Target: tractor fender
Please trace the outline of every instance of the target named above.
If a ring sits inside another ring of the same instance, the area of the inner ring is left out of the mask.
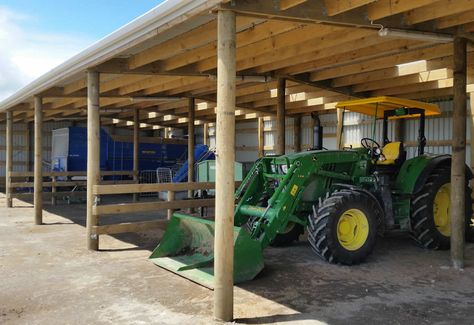
[[[421,190],[429,176],[435,168],[442,166],[449,166],[450,168],[452,157],[448,154],[434,157],[422,156],[406,161],[403,165],[397,178],[397,187],[402,189],[404,193],[411,194],[417,193]],[[470,168],[466,164],[466,176],[469,180],[473,178],[473,174]]]
[[[335,189],[350,189],[350,190],[366,194],[370,197],[377,203],[378,207],[382,213],[382,216],[384,211],[383,204],[379,198],[371,192],[363,188],[355,186],[349,184],[345,184],[337,183],[338,184],[333,184],[332,188]]]

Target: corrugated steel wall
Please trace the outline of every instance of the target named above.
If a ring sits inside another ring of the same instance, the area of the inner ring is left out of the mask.
[[[27,163],[26,163],[28,155],[27,147],[29,138],[26,124],[13,124],[13,142],[14,146],[13,155],[13,171],[17,171],[19,172],[27,170]],[[0,177],[5,177],[5,168],[6,152],[5,147],[6,139],[5,122],[0,127]]]
[[[426,118],[425,134],[427,141],[425,152],[429,154],[447,154],[451,153],[450,141],[452,137],[452,101],[437,102],[443,113],[440,117],[430,117]],[[255,120],[236,123],[236,160],[242,162],[248,162],[256,159],[258,145],[257,122]],[[349,112],[345,112],[344,117],[344,129],[343,142],[347,145],[359,145],[361,137],[373,137],[373,119],[365,115]],[[320,119],[324,129],[323,146],[328,149],[336,149],[336,134],[337,122],[336,113],[320,115]],[[411,146],[406,146],[408,158],[415,157],[417,149],[412,143],[417,141],[418,133],[418,119],[405,120],[402,135],[404,142]],[[303,150],[312,147],[313,137],[311,116],[305,116],[302,120],[301,142]],[[266,155],[275,153],[271,148],[274,144],[276,136],[276,121],[268,119],[265,122],[265,147],[270,149],[265,151]],[[288,153],[293,152],[293,118],[286,118],[286,149]],[[467,119],[467,144],[466,162],[470,165],[470,135],[471,121]],[[375,140],[382,144],[382,121],[377,121]],[[389,138],[392,139],[394,134],[394,121],[389,121]],[[210,137],[211,141],[211,147],[215,145],[214,137]],[[209,128],[211,134],[215,128]]]
[[[440,154],[451,153],[449,142],[452,136],[452,101],[438,103],[443,113],[441,117],[427,118],[425,134],[428,141],[425,153]],[[242,162],[251,162],[256,160],[258,147],[257,120],[237,122],[236,129],[236,160]],[[345,126],[343,139],[345,144],[358,145],[361,137],[372,137],[373,131],[373,122],[369,117],[355,113],[346,112],[344,119]],[[33,137],[32,130],[28,132],[26,124],[14,124],[14,171],[27,171],[28,153],[26,149],[29,141],[31,143],[29,155],[33,158]],[[323,146],[328,149],[336,149],[336,113],[320,115],[321,122],[324,128]],[[52,130],[69,126],[71,122],[49,122],[44,125],[43,139],[44,143],[44,160],[48,162],[51,158]],[[306,116],[302,118],[301,144],[304,151],[313,146],[313,134],[312,127],[313,123],[311,117]],[[276,135],[276,120],[267,118],[264,123],[265,127],[264,136],[265,140],[266,154],[274,154],[273,148]],[[418,120],[405,120],[403,136],[405,142],[415,142],[418,135]],[[5,176],[5,124],[1,124],[0,129],[0,178]],[[286,136],[287,152],[293,152],[294,137],[293,130],[293,118],[286,118]],[[467,163],[470,164],[470,132],[471,122],[468,118],[467,132]],[[209,130],[209,143],[211,148],[215,148],[215,125],[210,125]],[[378,121],[377,130],[375,137],[377,141],[382,142],[382,134],[381,121]],[[200,125],[196,130],[196,143],[203,143],[202,128]],[[115,134],[131,135],[133,131],[129,129],[114,129]],[[408,157],[415,157],[417,148],[413,146],[407,146]],[[394,123],[390,121],[389,137],[392,137],[394,130]],[[107,131],[111,131],[111,127],[106,127]],[[85,126],[83,123],[78,126]]]

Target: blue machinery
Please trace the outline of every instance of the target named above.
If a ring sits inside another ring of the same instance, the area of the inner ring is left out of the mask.
[[[60,129],[53,130],[52,153],[52,171],[85,171],[87,168],[87,129],[82,127],[69,127]],[[173,182],[182,182],[187,181],[187,145],[183,144],[173,144],[139,143],[139,171],[148,170],[155,170],[160,167],[173,167],[183,164],[173,179]],[[133,169],[133,142],[116,141],[103,129],[101,129],[100,138],[100,169],[103,171],[128,171]],[[206,145],[196,145],[194,150],[195,162],[197,163],[204,160],[211,160],[215,159],[214,154]]]

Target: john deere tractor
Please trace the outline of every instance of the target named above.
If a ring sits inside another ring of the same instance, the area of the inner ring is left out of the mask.
[[[287,245],[296,240],[307,230],[309,243],[316,254],[328,262],[350,265],[362,262],[373,250],[377,235],[395,231],[409,232],[419,246],[430,249],[448,249],[450,244],[450,175],[451,155],[425,155],[425,116],[440,115],[439,108],[433,104],[388,97],[377,97],[338,103],[339,108],[372,116],[374,120],[374,133],[377,119],[383,119],[383,143],[379,144],[374,138],[361,138],[361,147],[338,150],[314,150],[286,155],[265,157],[258,160],[235,193],[234,264],[234,279],[236,283],[254,278],[264,267],[262,250],[269,245]],[[150,258],[156,264],[206,286],[212,287],[213,264],[214,222],[177,212],[173,215],[163,239]],[[418,152],[416,157],[407,159],[403,142],[389,140],[388,135],[389,119],[414,118],[419,119]],[[466,168],[466,197],[465,214],[466,238],[473,239],[471,192],[468,183],[472,176],[470,169]]]

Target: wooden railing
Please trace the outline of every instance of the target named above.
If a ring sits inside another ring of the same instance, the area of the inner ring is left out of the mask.
[[[43,181],[43,189],[50,187],[51,191],[43,191],[43,198],[50,198],[52,205],[55,205],[57,198],[66,196],[73,197],[85,197],[86,193],[85,191],[58,191],[58,189],[69,187],[84,187],[88,184],[86,180],[71,180],[72,177],[83,177],[87,176],[87,171],[75,171],[73,172],[43,172],[43,179],[51,179],[49,180]],[[29,199],[33,197],[34,177],[34,172],[11,172],[9,185],[11,198],[24,199]],[[124,184],[132,184],[136,182],[128,178],[133,177],[133,171],[101,171],[101,177],[112,176],[123,176],[128,179],[106,180],[101,180],[101,184],[115,184],[119,183]],[[28,192],[20,192],[19,189],[32,189]],[[65,177],[65,181],[61,179]]]
[[[96,205],[92,208],[97,220],[102,216],[114,214],[121,214],[168,210],[168,217],[170,217],[173,211],[177,209],[193,208],[214,206],[214,198],[202,199],[193,199],[175,200],[174,192],[194,190],[202,190],[213,189],[216,183],[161,183],[159,184],[144,184],[122,185],[97,185],[93,187],[93,194],[95,197],[95,202],[100,202],[99,197],[105,195],[134,194],[154,192],[168,192],[168,201],[163,201],[145,202]],[[157,220],[155,221],[131,222],[109,225],[87,225],[92,227],[92,234],[97,236],[104,234],[115,234],[129,232],[137,232],[146,229],[163,228],[167,225],[167,220]]]
[[[148,184],[118,185],[97,185],[93,187],[94,202],[98,202],[93,208],[93,214],[98,223],[93,225],[87,225],[90,229],[91,235],[98,239],[99,235],[138,232],[145,230],[160,229],[165,229],[169,219],[174,211],[178,209],[187,209],[205,207],[213,207],[215,203],[214,198],[191,198],[179,200],[175,200],[175,192],[193,191],[215,189],[215,183],[207,182],[196,182],[194,183],[170,183]],[[100,217],[108,215],[123,214],[146,212],[151,211],[167,211],[167,219],[149,221],[127,222],[115,224],[104,225],[100,225]],[[167,192],[167,201],[140,202],[112,204],[100,204],[100,197],[106,195],[137,194],[151,192]],[[236,182],[237,187],[241,182]]]

